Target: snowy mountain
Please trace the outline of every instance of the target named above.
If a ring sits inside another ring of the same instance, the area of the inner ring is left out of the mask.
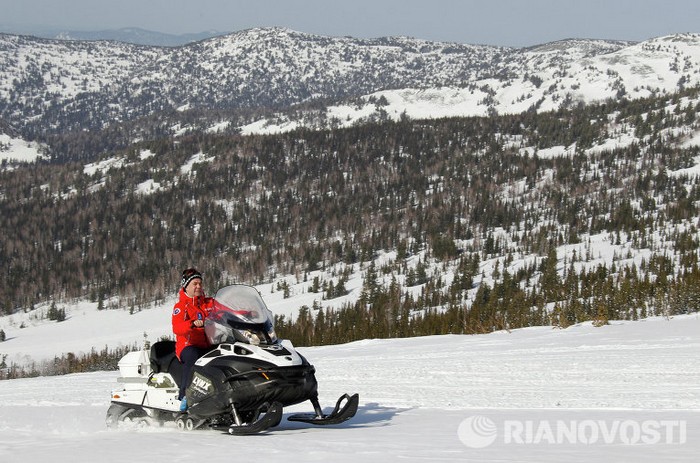
[[[589,40],[567,40],[524,49],[504,51],[496,57],[496,68],[478,76],[465,85],[446,84],[441,86],[407,88],[383,90],[361,98],[361,103],[352,105],[331,105],[322,116],[322,121],[334,120],[337,125],[349,125],[360,122],[385,118],[398,119],[404,115],[413,118],[427,118],[516,114],[531,110],[548,111],[612,99],[635,99],[672,93],[680,89],[697,85],[700,81],[700,34],[685,34],[654,39],[636,44]],[[291,129],[304,124],[298,119],[281,115],[274,119],[258,121],[242,129],[244,133],[273,133]]]
[[[531,110],[544,111],[574,104],[625,97],[630,99],[673,92],[683,87],[697,85],[700,80],[700,34],[679,34],[638,43],[592,40],[568,40],[522,49],[431,42],[397,36],[368,40],[310,35],[281,28],[265,28],[247,30],[177,47],[151,47],[115,42],[60,41],[0,34],[0,117],[29,137],[72,130],[99,129],[164,112],[211,109],[239,112],[239,117],[218,116],[209,126],[249,132],[283,130],[300,125],[328,126],[384,117],[433,117],[515,113]],[[314,103],[313,111],[280,111],[296,105]],[[177,115],[172,113],[170,127],[176,125]],[[240,111],[247,111],[249,115],[240,121]],[[269,114],[257,118],[252,110]],[[279,110],[274,118],[268,111]]]
[[[290,311],[277,312],[291,320],[304,305],[309,319],[317,319],[327,309],[386,310],[387,328],[376,336],[445,332],[470,332],[544,324],[571,324],[604,316],[617,320],[700,311],[697,287],[700,121],[696,116],[700,98],[696,89],[660,98],[577,107],[563,112],[485,118],[370,124],[349,129],[250,137],[208,134],[136,143],[128,149],[85,165],[42,165],[3,175],[0,205],[3,209],[1,258],[8,264],[0,279],[5,286],[0,327],[14,341],[0,347],[22,346],[7,360],[19,362],[39,339],[31,335],[41,324],[63,329],[47,316],[53,299],[67,313],[86,310],[107,317],[112,311],[97,311],[98,306],[132,312],[158,307],[172,292],[178,270],[195,263],[212,276],[209,290],[232,280],[258,284]],[[415,321],[427,314],[447,315],[454,309],[465,311],[454,323],[436,327],[402,327],[399,319]],[[133,333],[115,333],[115,342],[133,343]],[[482,312],[473,317],[466,315],[478,301]],[[378,297],[377,303],[368,303],[368,294]],[[395,313],[400,305],[408,314]]]
[[[22,117],[33,116],[55,129],[80,124],[95,127],[112,120],[127,120],[166,109],[284,107],[318,98],[331,99],[360,95],[387,88],[442,85],[471,80],[487,70],[498,48],[440,44],[406,39],[363,40],[314,36],[283,29],[253,29],[176,48],[145,47],[111,42],[65,42],[4,35],[0,37],[0,98],[4,103],[1,116],[15,123],[21,123]],[[30,103],[42,101],[40,107]]]
[[[130,149],[75,170],[75,166],[43,168],[5,177],[0,199],[4,211],[2,256],[10,267],[2,279],[8,284],[0,327],[11,341],[0,346],[10,362],[30,363],[44,325],[60,330],[70,325],[46,319],[54,293],[72,321],[75,311],[97,314],[98,299],[111,307],[139,309],[160,304],[171,287],[170,273],[188,258],[181,249],[210,257],[220,282],[228,273],[278,286],[275,298],[288,291],[291,310],[281,313],[293,318],[301,306],[334,308],[360,300],[370,263],[383,271],[377,282],[386,290],[395,279],[418,315],[427,307],[443,311],[450,303],[420,301],[428,289],[462,307],[480,298],[478,291],[516,275],[519,290],[542,294],[543,262],[552,261],[558,277],[604,269],[601,279],[621,278],[625,268],[651,282],[692,271],[696,256],[698,147],[697,94],[669,95],[628,111],[622,100],[613,112],[604,106],[579,108],[579,102],[670,94],[681,85],[696,85],[700,36],[691,34],[660,38],[637,44],[573,39],[521,50],[425,42],[402,38],[367,40],[311,36],[282,29],[255,29],[171,49],[106,42],[66,42],[1,35],[0,97],[14,103],[0,106],[7,116],[0,126],[0,157],[29,160],[52,149],[21,138],[32,130],[53,131],[74,124],[80,139],[109,133],[108,121],[156,113],[159,107],[181,109],[152,116],[166,127],[154,143],[129,139]],[[283,132],[299,125],[349,125],[379,119],[519,112],[524,117],[375,127],[333,133],[324,141],[310,133],[279,138],[214,136],[186,137],[193,126],[233,131],[224,111],[202,116],[190,107],[276,106],[322,98],[322,103],[284,111],[241,127],[242,133]],[[607,303],[628,318],[639,316],[696,310],[697,304],[679,299],[654,301],[651,290],[637,289],[646,298],[637,306]],[[592,300],[606,297],[600,287],[573,300],[586,304],[584,313],[568,314],[573,321],[593,318]],[[546,114],[535,120],[530,109],[546,110],[562,106],[572,107],[568,121]],[[472,271],[461,267],[460,254],[479,256]],[[139,341],[116,331],[113,343]],[[140,279],[126,269],[133,264],[149,277]],[[344,277],[343,290],[335,293],[320,285],[339,284]],[[94,122],[103,130],[95,135],[83,130]],[[549,296],[547,310],[565,298]],[[545,313],[544,302],[527,302]],[[93,302],[68,303],[74,296]],[[309,290],[316,277],[320,288]],[[18,129],[12,119],[26,123]]]
[[[5,461],[123,461],[201,459],[211,462],[260,457],[299,461],[385,461],[389,458],[413,461],[694,461],[700,448],[698,273],[700,138],[698,92],[671,93],[698,84],[700,34],[676,35],[635,44],[592,40],[567,40],[525,49],[439,44],[404,38],[365,40],[311,36],[282,29],[257,29],[170,49],[111,42],[73,42],[0,35],[0,160],[30,160],[56,149],[64,130],[80,141],[98,136],[111,155],[82,165],[41,165],[4,174],[0,192],[5,294],[0,321],[0,374],[19,366],[25,374],[59,372],[102,350],[126,349],[170,334],[173,276],[194,254],[208,261],[206,287],[247,274],[276,315],[317,323],[334,310],[361,314],[349,323],[381,325],[389,317],[396,337],[402,322],[464,311],[458,320],[494,333],[375,339],[300,349],[317,368],[323,404],[346,392],[360,392],[358,417],[336,429],[315,429],[285,422],[259,442],[202,431],[194,440],[170,427],[105,431],[104,416],[118,373],[111,371],[0,381],[0,460]],[[260,137],[216,136],[215,132],[281,133],[297,127],[355,126],[352,130]],[[405,123],[404,119],[465,115],[502,115],[488,119]],[[623,101],[658,95],[631,109]],[[612,98],[615,107],[578,105]],[[560,114],[532,114],[562,107],[571,109]],[[390,119],[400,124],[359,124]]]

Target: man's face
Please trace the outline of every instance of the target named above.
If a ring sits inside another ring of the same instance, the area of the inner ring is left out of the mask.
[[[189,282],[185,290],[188,296],[193,297],[197,297],[201,296],[203,292],[202,287],[202,279],[196,278]]]

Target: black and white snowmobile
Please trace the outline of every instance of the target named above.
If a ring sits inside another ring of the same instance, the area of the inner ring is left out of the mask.
[[[158,341],[148,348],[126,354],[118,364],[120,372],[119,387],[113,391],[106,421],[108,426],[116,426],[119,422],[154,423],[175,422],[180,429],[210,428],[226,430],[233,435],[254,434],[278,425],[282,419],[283,408],[309,400],[313,406],[314,413],[289,415],[287,420],[320,425],[338,424],[352,418],[358,409],[359,394],[341,396],[330,413],[325,414],[318,400],[315,368],[286,340],[278,340],[274,330],[272,314],[255,288],[245,285],[232,285],[220,289],[214,297],[214,308],[205,321],[205,332],[214,348],[195,363],[192,380],[186,391],[188,408],[186,412],[180,412],[180,402],[177,398],[182,366],[176,357],[174,341]]]

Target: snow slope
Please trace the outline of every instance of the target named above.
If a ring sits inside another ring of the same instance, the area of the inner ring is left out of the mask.
[[[20,138],[14,138],[7,134],[0,133],[0,163],[6,161],[28,163],[34,162],[38,159],[44,157],[41,153],[42,145],[36,143],[28,142]]]
[[[447,84],[382,90],[361,97],[362,103],[332,105],[326,108],[323,120],[333,120],[339,127],[347,127],[374,119],[386,118],[396,120],[406,116],[413,119],[432,119],[450,117],[487,116],[491,114],[517,114],[534,109],[540,112],[555,110],[580,103],[592,103],[625,98],[631,100],[661,94],[671,94],[683,87],[699,85],[698,70],[700,66],[700,34],[675,34],[668,36],[655,38],[639,43],[626,45],[594,40],[563,40],[525,49],[515,50],[504,61],[497,77],[480,75],[468,80],[468,85]],[[239,128],[242,134],[273,134],[291,131],[303,125],[298,116],[287,117],[279,114],[276,118],[259,120]]]
[[[597,329],[588,323],[561,329],[538,327],[480,335],[448,335],[406,339],[366,340],[340,345],[300,349],[317,368],[321,403],[328,408],[342,392],[360,392],[359,415],[338,427],[316,428],[284,420],[278,428],[257,436],[233,437],[212,431],[198,431],[189,435],[168,425],[158,428],[106,430],[103,420],[118,372],[104,372],[0,381],[0,462],[61,462],[190,461],[222,462],[259,460],[356,462],[415,461],[651,462],[696,461],[700,445],[700,314],[670,318],[653,318],[635,322],[615,322]],[[307,403],[286,409],[286,413],[311,410]]]

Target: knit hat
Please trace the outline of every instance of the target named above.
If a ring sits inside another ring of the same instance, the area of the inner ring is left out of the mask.
[[[193,280],[199,278],[201,281],[202,277],[202,273],[192,267],[183,271],[182,275],[181,286],[183,289],[186,288],[189,283]]]

